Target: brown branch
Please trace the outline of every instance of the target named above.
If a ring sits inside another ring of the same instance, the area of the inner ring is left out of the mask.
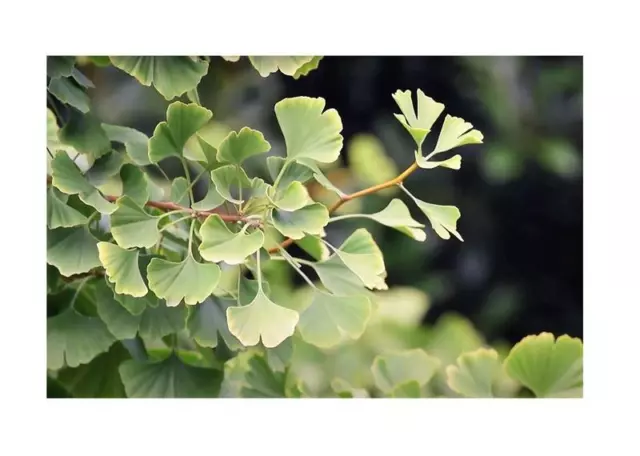
[[[329,208],[329,214],[333,213],[344,204],[354,199],[371,194],[375,193],[384,189],[400,184],[412,173],[419,167],[415,162],[402,173],[395,178],[381,184],[375,185],[354,193],[343,196]],[[269,253],[275,253],[281,248],[285,248],[291,245],[294,241],[290,237],[277,246],[269,250]]]

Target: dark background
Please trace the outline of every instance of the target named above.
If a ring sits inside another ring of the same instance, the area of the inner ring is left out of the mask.
[[[234,64],[212,56],[209,74],[203,80],[199,89],[202,104],[214,112],[214,118],[236,130],[245,125],[262,130],[268,140],[281,137],[272,106],[284,97],[301,95],[326,98],[327,108],[337,108],[344,126],[345,145],[356,135],[367,133],[377,136],[401,171],[414,160],[409,136],[392,115],[400,111],[391,96],[396,90],[421,90],[446,106],[445,112],[465,119],[484,133],[484,144],[460,148],[464,166],[458,171],[415,172],[405,183],[415,196],[432,203],[456,205],[463,214],[457,226],[465,241],[442,241],[429,230],[426,243],[418,243],[392,230],[381,230],[374,235],[385,256],[389,285],[409,285],[426,291],[432,300],[426,320],[432,322],[445,312],[456,311],[468,317],[489,340],[504,339],[514,343],[526,335],[546,331],[583,338],[582,253],[582,57],[481,57],[325,57],[316,70],[297,80],[277,73],[262,79],[245,58]],[[94,107],[103,121],[134,127],[151,136],[155,125],[164,118],[168,101],[115,68],[99,68],[87,65],[83,70],[97,86],[91,95]],[[444,113],[432,131],[439,131]]]

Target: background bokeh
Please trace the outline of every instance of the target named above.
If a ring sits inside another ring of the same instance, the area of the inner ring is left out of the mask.
[[[272,154],[285,154],[272,106],[283,97],[302,95],[325,98],[328,108],[337,108],[344,126],[345,148],[339,163],[326,171],[332,181],[348,193],[365,187],[369,172],[387,173],[381,154],[390,157],[399,173],[414,160],[410,137],[392,115],[399,111],[391,95],[398,89],[421,90],[446,106],[445,112],[464,118],[484,133],[485,144],[460,148],[463,159],[462,170],[418,170],[405,183],[415,196],[430,203],[456,205],[463,214],[457,226],[465,241],[439,239],[427,226],[427,241],[420,244],[393,230],[367,224],[385,255],[389,287],[423,290],[430,301],[423,322],[434,325],[443,315],[455,313],[466,317],[487,340],[514,343],[526,335],[546,331],[583,338],[582,275],[582,57],[368,57],[324,57],[318,68],[299,80],[277,73],[263,79],[244,58],[234,64],[213,56],[209,72],[199,87],[200,102],[214,112],[213,138],[246,125],[262,131],[272,146]],[[115,67],[101,68],[88,64],[81,69],[97,86],[91,92],[93,108],[103,122],[133,127],[151,136],[157,123],[164,120],[168,103],[152,88],[146,88]],[[384,207],[391,196],[406,197],[388,192],[344,205],[344,210],[373,212]],[[338,243],[363,221],[332,223],[327,232]],[[268,176],[258,161],[249,163],[251,175]],[[169,165],[167,171],[172,177],[182,175],[182,167]],[[428,148],[438,135],[432,133],[424,146]],[[433,130],[438,132],[444,114]]]

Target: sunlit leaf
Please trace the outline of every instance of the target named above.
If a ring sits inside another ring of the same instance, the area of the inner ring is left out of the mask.
[[[281,129],[285,138],[287,158],[291,160],[305,158],[324,163],[333,163],[338,157],[343,144],[343,138],[340,133],[342,129],[342,122],[336,110],[332,109],[323,112],[326,101],[322,98],[296,97],[282,100],[275,105],[275,112]]]
[[[94,187],[89,183],[67,153],[63,152],[57,152],[51,162],[52,174],[52,184],[60,191],[69,195],[81,193],[87,193],[93,191]]]
[[[511,350],[504,363],[508,375],[528,388],[538,397],[582,397],[583,387],[583,345],[580,339],[563,335],[554,340],[553,334],[544,332],[538,335],[527,336],[515,345]]]
[[[47,369],[56,370],[65,366],[74,367],[88,363],[99,354],[107,351],[115,341],[113,337],[104,324],[99,318],[83,316],[72,307],[47,320]]]
[[[282,73],[289,76],[295,76],[299,70],[304,71],[303,66],[312,62],[314,58],[313,56],[249,56],[250,62],[262,77],[266,77],[270,74],[279,70]]]
[[[56,267],[62,275],[68,277],[77,274],[87,272],[101,265],[98,255],[97,243],[98,241],[89,231],[86,225],[72,228],[60,228],[48,231],[47,236],[47,263]]]
[[[136,165],[141,166],[145,166],[150,164],[148,149],[149,138],[144,134],[132,128],[102,123],[102,127],[110,141],[117,142],[124,144],[125,148],[127,154]]]
[[[119,369],[126,393],[129,398],[210,398],[218,396],[223,375],[222,371],[213,369],[193,366],[184,363],[173,351],[166,359],[159,361],[148,361],[144,362],[132,360],[124,362]]]
[[[430,131],[435,122],[444,110],[444,105],[435,101],[431,98],[425,95],[419,88],[417,94],[417,114],[413,103],[411,91],[408,90],[404,91],[398,90],[392,96],[400,108],[402,114],[394,114],[395,116],[411,135],[420,150],[425,138]]]
[[[152,84],[161,95],[167,100],[171,100],[196,87],[208,70],[208,61],[196,58],[183,56],[110,56],[113,65],[134,77],[143,85],[148,86]]]
[[[236,204],[241,204],[244,200],[239,198],[241,189],[247,189],[251,187],[252,182],[248,177],[244,169],[233,165],[226,165],[216,169],[211,172],[211,178],[217,192],[226,200]]]
[[[287,187],[279,186],[281,189],[275,189],[271,193],[270,199],[277,208],[286,211],[295,211],[302,208],[310,202],[310,197],[306,188],[301,182],[295,181],[290,183]]]
[[[473,125],[465,121],[462,118],[446,115],[435,149],[428,157],[467,144],[481,144],[483,141],[483,135],[480,131],[473,129]]]
[[[355,231],[349,236],[335,253],[336,253],[348,268],[358,276],[365,286],[371,289],[385,290],[388,288],[385,282],[386,272],[382,253],[369,232],[365,228],[360,228]]]
[[[158,217],[152,216],[146,212],[128,196],[123,196],[116,202],[118,209],[111,214],[111,232],[115,241],[122,247],[126,249],[136,247],[144,247],[149,248],[156,244],[160,236],[158,228]]]
[[[282,189],[286,188],[295,181],[303,184],[313,177],[313,170],[309,167],[301,163],[294,161],[287,162],[285,158],[277,156],[271,156],[266,159],[269,173],[272,180],[274,183],[279,177],[278,188]]]
[[[232,350],[237,350],[243,347],[238,340],[233,336],[229,330],[227,323],[226,309],[231,305],[235,305],[235,301],[213,297],[209,297],[201,304],[193,308],[188,317],[187,326],[189,333],[194,339],[197,344],[203,347],[216,347],[221,337],[225,345]]]
[[[108,278],[105,277],[106,284],[112,292],[114,299],[132,315],[139,315],[148,307],[158,307],[158,299],[152,292],[148,292],[144,297],[134,297],[130,295],[120,294],[116,294],[114,284],[110,282]],[[143,265],[144,261],[142,261]]]
[[[188,139],[207,123],[212,118],[212,111],[193,103],[187,104],[177,101],[169,105],[166,116],[167,120],[162,122],[157,125],[152,136],[149,140],[149,160],[153,163],[157,163],[166,158],[171,157],[183,157],[183,149]]]
[[[446,370],[448,386],[454,391],[464,396],[471,398],[486,398],[493,397],[493,384],[500,371],[501,367],[497,352],[492,349],[481,348],[472,352],[468,352],[459,356],[455,365],[449,365]]]
[[[441,364],[439,359],[426,353],[423,349],[412,349],[401,352],[390,352],[376,357],[371,368],[376,386],[382,391],[386,393],[392,393],[395,388],[408,382],[415,381],[421,387],[427,384],[436,373]]]
[[[47,227],[51,229],[62,228],[67,228],[84,224],[89,220],[84,215],[67,204],[68,196],[60,192],[52,186],[48,189],[47,196]]]
[[[242,230],[236,233],[232,232],[218,214],[214,214],[207,217],[207,218],[200,228],[199,232],[202,242],[199,247],[199,252],[205,260],[216,263],[223,261],[228,264],[233,265],[243,263],[246,257],[258,251],[264,243],[264,234],[259,229],[247,234],[249,225],[245,225]]]
[[[324,286],[333,293],[340,295],[362,295],[366,290],[362,281],[336,254],[327,259],[314,263],[313,267]]]
[[[263,133],[244,126],[239,132],[231,131],[218,147],[217,156],[217,161],[235,164],[240,164],[246,159],[252,156],[267,152],[271,149],[271,145],[264,138]]]
[[[260,287],[254,299],[247,305],[239,307],[228,307],[227,312],[227,319],[230,331],[244,346],[255,346],[262,340],[263,345],[269,348],[277,346],[293,334],[300,315],[295,311],[278,305],[270,300]]]
[[[168,306],[177,306],[183,299],[186,305],[194,305],[202,302],[209,297],[218,284],[221,272],[218,265],[210,263],[199,263],[193,257],[190,251],[180,264],[157,258],[152,259],[147,269],[148,275],[149,287],[158,297],[166,300]]]
[[[293,76],[294,79],[299,79],[300,77],[308,75],[312,71],[318,68],[320,61],[324,58],[321,56],[314,56],[310,61],[304,64],[297,69]]]
[[[271,214],[273,226],[282,234],[293,239],[302,239],[306,234],[317,235],[322,234],[329,220],[329,213],[326,207],[320,203],[313,203],[295,211],[287,211],[274,209]]]
[[[301,158],[296,160],[299,163],[310,168],[313,172],[313,176],[316,181],[323,187],[328,190],[333,192],[343,198],[347,194],[337,187],[327,178],[319,167],[312,160],[308,159]]]
[[[438,167],[442,167],[457,170],[461,169],[461,164],[462,158],[460,155],[456,155],[448,159],[441,161],[436,161],[428,160],[424,157],[417,151],[415,153],[416,162],[420,168],[427,169],[432,169]]]
[[[361,336],[371,315],[371,303],[365,295],[338,296],[316,291],[310,304],[301,314],[298,326],[301,335],[305,341],[322,348],[329,348],[338,344],[346,337],[355,340]]]
[[[124,249],[115,244],[104,242],[97,243],[100,261],[104,267],[110,281],[115,284],[115,292],[119,294],[127,294],[136,297],[141,297],[147,294],[148,290],[142,278],[139,267],[139,251],[136,249],[130,250]]]

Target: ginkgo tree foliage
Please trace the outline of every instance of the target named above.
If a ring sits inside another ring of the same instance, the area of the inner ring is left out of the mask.
[[[413,164],[401,174],[351,194],[335,186],[322,170],[340,159],[344,146],[342,117],[324,99],[304,96],[282,99],[272,106],[280,137],[272,138],[247,126],[230,132],[215,144],[201,131],[216,120],[214,112],[199,103],[198,85],[216,58],[200,57],[88,57],[97,66],[111,65],[159,92],[168,102],[165,117],[149,136],[128,126],[105,124],[92,113],[88,91],[94,85],[82,72],[75,57],[49,57],[47,64],[47,260],[48,266],[47,373],[50,386],[72,397],[293,397],[313,397],[307,385],[292,374],[290,363],[297,341],[326,351],[360,340],[377,312],[377,295],[387,289],[385,258],[369,229],[358,227],[339,244],[329,243],[326,234],[331,225],[346,219],[367,220],[399,232],[417,242],[464,240],[458,223],[462,214],[456,206],[418,199],[404,183],[409,174],[442,168],[446,173],[460,169],[465,146],[483,143],[483,134],[468,121],[445,112],[445,106],[419,90],[399,90],[392,94],[398,109],[392,114],[411,137]],[[541,398],[582,395],[582,341],[545,334],[524,339],[503,361],[490,347],[466,353],[449,365],[425,348],[378,353],[370,367],[376,396],[429,397],[430,383],[441,376],[453,396],[492,397],[494,382],[503,374]],[[286,77],[301,78],[318,67],[322,57],[250,57],[246,60],[264,78],[277,71]],[[306,283],[304,294],[294,300],[280,300],[266,272],[272,265],[286,265]],[[338,210],[348,202],[392,187],[400,190],[383,209],[372,213],[342,212]],[[332,384],[336,397],[361,397],[363,393],[338,377]],[[243,167],[245,160],[263,157],[267,174],[254,177]],[[308,188],[313,182],[335,196],[332,204],[314,200]],[[184,176],[169,180],[162,166],[168,159],[182,163]],[[194,199],[194,184],[205,181],[208,190],[203,198]],[[284,140],[284,155],[270,154],[272,141]],[[308,255],[295,257],[286,249],[295,242]],[[428,135],[435,136],[433,148],[424,146]],[[240,62],[240,56],[226,56],[228,62]]]

